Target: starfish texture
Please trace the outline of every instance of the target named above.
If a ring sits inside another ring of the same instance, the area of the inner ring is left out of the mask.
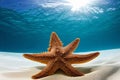
[[[99,55],[99,52],[92,53],[84,55],[74,54],[72,54],[73,52],[76,48],[77,47],[80,40],[79,38],[75,39],[74,41],[67,45],[68,46],[63,47],[63,45],[59,38],[55,32],[54,31],[51,35],[50,42],[48,50],[48,52],[46,52],[38,54],[25,54],[23,55],[24,57],[29,59],[35,61],[46,64],[47,65],[41,72],[37,74],[32,76],[33,79],[36,79],[48,76],[53,74],[59,69],[63,71],[65,73],[70,76],[82,76],[85,74],[72,67],[72,64],[76,64],[83,63],[87,62],[95,58]]]

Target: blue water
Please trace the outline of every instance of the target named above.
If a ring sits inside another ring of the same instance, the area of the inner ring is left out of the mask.
[[[80,38],[81,40],[79,45],[76,51],[82,51],[80,52],[87,51],[100,50],[109,49],[120,48],[120,1],[118,0],[115,2],[111,0],[105,0],[110,2],[109,4],[105,4],[95,5],[95,6],[100,9],[95,9],[95,11],[90,11],[88,15],[88,13],[77,12],[73,12],[71,11],[71,7],[61,6],[62,5],[52,8],[54,7],[45,7],[40,5],[36,6],[32,4],[27,4],[29,2],[24,2],[24,0],[22,0],[22,3],[18,5],[18,2],[15,0],[11,0],[7,2],[8,1],[1,0],[0,3],[0,51],[21,52],[37,52],[46,51],[48,47],[49,39],[51,32],[56,32],[59,36],[64,44],[64,46],[66,45],[76,38]],[[33,1],[31,0],[26,0],[29,1]]]

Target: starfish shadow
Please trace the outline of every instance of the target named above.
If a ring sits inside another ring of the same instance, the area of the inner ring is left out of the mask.
[[[88,67],[75,67],[76,69],[86,74],[91,73],[92,72],[92,68]]]

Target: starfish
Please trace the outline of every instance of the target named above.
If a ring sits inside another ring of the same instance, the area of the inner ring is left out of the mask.
[[[40,72],[39,73],[32,76],[33,79],[36,79],[48,76],[53,74],[59,69],[63,71],[65,73],[70,76],[83,76],[84,74],[73,67],[72,64],[76,64],[83,63],[87,62],[95,58],[99,55],[99,52],[92,53],[83,55],[76,54],[72,54],[73,52],[77,47],[80,40],[79,38],[75,39],[74,41],[67,45],[68,46],[63,47],[63,45],[57,34],[54,32],[52,32],[50,40],[49,49],[48,47],[48,52],[44,52],[39,54],[38,53],[34,54],[24,54],[23,56],[28,59],[42,63],[46,64],[47,66]]]

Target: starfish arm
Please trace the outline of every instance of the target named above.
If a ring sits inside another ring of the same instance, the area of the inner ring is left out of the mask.
[[[54,71],[55,73],[58,68],[57,64],[55,64],[55,61],[50,61],[47,65],[42,71],[37,74],[32,76],[33,79],[36,79],[48,76],[54,74]]]
[[[31,60],[39,62],[46,64],[47,64],[50,59],[54,59],[54,54],[50,54],[49,52],[44,52],[46,53],[34,54],[23,54],[24,57]]]
[[[84,63],[89,61],[95,58],[99,55],[99,52],[95,52],[97,53],[93,53],[84,55],[79,55],[75,54],[69,55],[65,57],[65,60],[71,64],[75,64]]]
[[[72,53],[77,47],[79,43],[80,39],[78,38],[76,39],[65,47],[64,48],[64,52],[65,50],[64,54],[66,55]]]
[[[51,48],[57,46],[61,46],[62,48],[63,45],[57,34],[54,32],[52,32],[49,45],[48,51],[51,51]]]
[[[72,76],[83,76],[85,74],[81,72],[74,68],[69,64],[67,63],[63,63],[63,66],[60,67],[62,71],[63,70],[67,75]]]

